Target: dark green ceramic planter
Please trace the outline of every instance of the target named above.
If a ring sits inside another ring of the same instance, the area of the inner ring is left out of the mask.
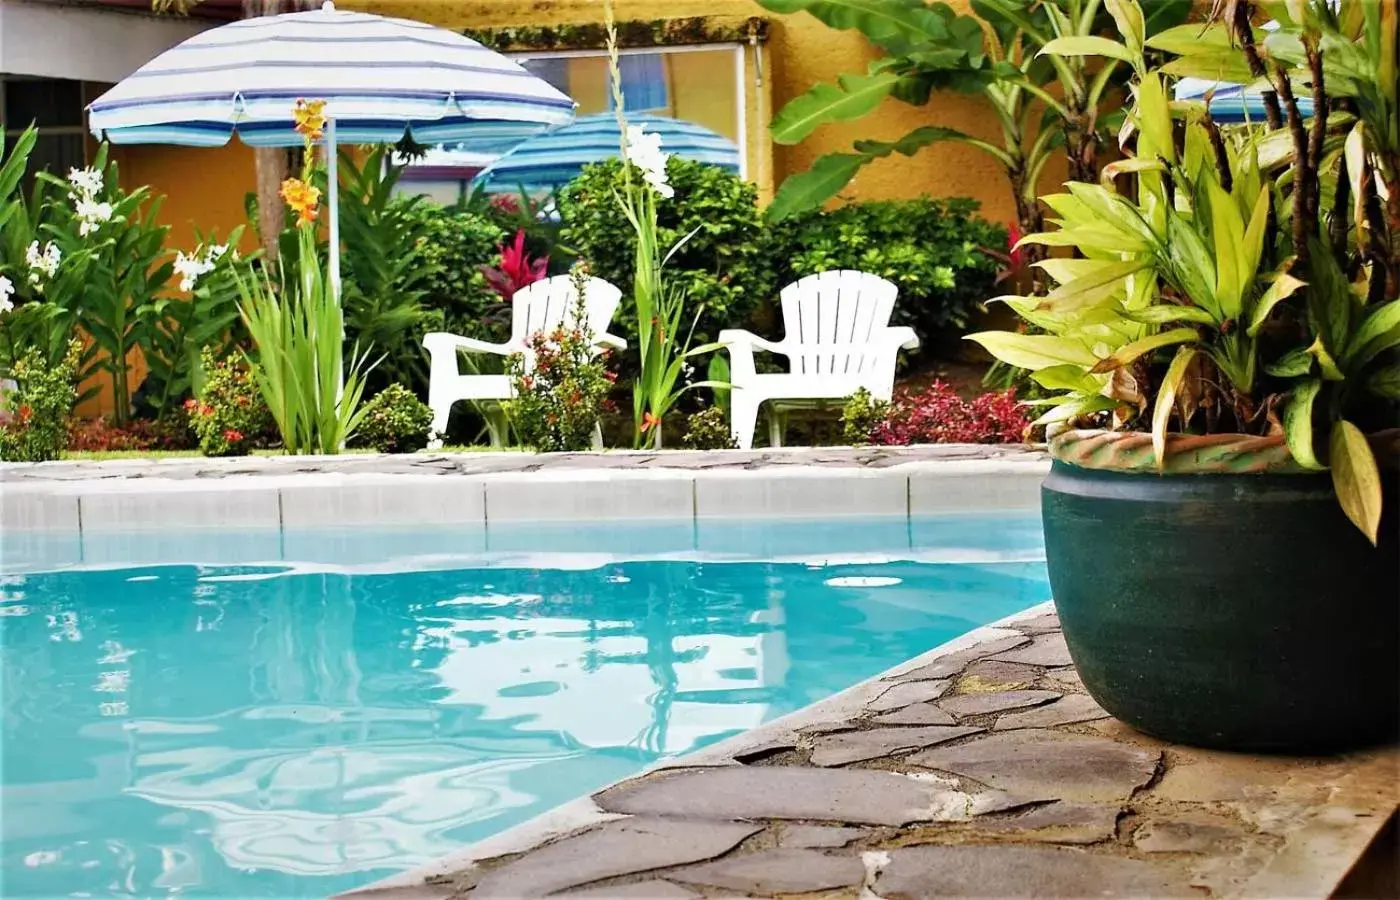
[[[1154,737],[1197,746],[1263,752],[1326,752],[1395,740],[1400,698],[1400,484],[1388,477],[1379,548],[1374,548],[1342,515],[1327,475],[1156,475],[1093,470],[1056,461],[1042,488],[1043,516],[1051,586],[1070,653],[1089,693],[1111,714]]]

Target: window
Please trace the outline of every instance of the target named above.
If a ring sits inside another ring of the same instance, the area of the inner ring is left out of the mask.
[[[745,49],[743,45],[708,44],[622,51],[620,66],[626,111],[654,113],[694,123],[728,138],[741,148],[741,174],[744,170],[746,124],[743,70]],[[577,101],[579,117],[613,110],[606,51],[599,50],[574,51],[528,51],[512,54],[524,67]]]
[[[45,170],[61,176],[71,168],[81,168],[86,165],[87,138],[84,123],[84,82],[71,80],[0,75],[0,121],[3,125],[7,150],[30,124],[37,124],[40,129],[39,137],[31,154],[25,182],[31,182],[36,172]]]

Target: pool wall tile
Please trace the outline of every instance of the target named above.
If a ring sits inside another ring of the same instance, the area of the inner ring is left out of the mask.
[[[480,479],[443,476],[386,476],[377,480],[360,476],[353,479],[332,475],[328,476],[307,476],[302,482],[281,487],[281,521],[285,528],[307,528],[374,525],[378,526],[464,524],[481,525],[484,521],[484,490]]]
[[[82,526],[84,533],[108,531],[144,531],[186,528],[216,528],[223,529],[256,528],[279,529],[280,523],[279,495],[276,484],[236,484],[232,482],[182,482],[166,485],[136,482],[119,483],[118,489],[101,490],[96,486],[87,486],[81,498]]]
[[[240,529],[234,537],[225,531],[195,528],[167,531],[85,531],[82,537],[83,564],[89,566],[118,566],[122,567],[196,564],[249,565],[278,562],[282,559],[281,534],[274,524],[272,528]]]
[[[586,521],[612,519],[688,519],[694,516],[693,481],[689,478],[678,478],[672,473],[659,472],[582,471],[567,473],[533,473],[527,477],[485,478],[486,520],[489,528],[493,523],[556,520]]]
[[[778,560],[789,559],[816,560],[859,557],[906,559],[910,553],[910,533],[908,519],[888,516],[865,521],[846,518],[831,520],[793,521],[778,530],[763,518],[742,521],[702,518],[696,522],[697,550],[702,554],[748,560],[756,556]]]
[[[695,478],[696,517],[701,518],[747,516],[805,518],[903,516],[908,515],[908,483],[906,474],[895,470],[851,471],[801,469],[788,471],[770,470],[751,472],[698,473]]]
[[[78,494],[9,484],[0,485],[0,534],[22,531],[41,531],[45,532],[64,531],[79,532],[81,526],[80,509]]]
[[[924,468],[910,473],[909,483],[909,512],[911,516],[974,511],[1034,510],[1039,508],[1041,484],[1049,468],[1049,462],[1032,462],[990,466],[983,462],[946,463],[936,468]]]
[[[477,522],[429,529],[384,527],[368,529],[362,524],[347,524],[343,527],[306,529],[288,526],[283,534],[282,560],[291,563],[306,563],[353,567],[363,570],[393,566],[410,560],[418,571],[455,565],[459,562],[472,565],[487,550],[484,523]]]

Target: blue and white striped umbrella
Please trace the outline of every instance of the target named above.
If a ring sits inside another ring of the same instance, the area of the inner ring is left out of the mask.
[[[1262,124],[1267,121],[1261,93],[1256,90],[1248,90],[1240,84],[1192,78],[1181,78],[1175,88],[1176,100],[1206,102],[1207,94],[1211,95],[1208,106],[1211,115],[1217,122],[1233,124],[1244,123]],[[1314,106],[1310,97],[1298,97],[1299,113],[1306,117],[1312,115]]]
[[[479,173],[472,183],[493,191],[514,191],[523,186],[529,192],[548,190],[565,184],[577,177],[585,165],[618,156],[620,151],[620,128],[614,112],[580,117],[574,123],[526,140]],[[740,171],[740,150],[733,141],[708,129],[690,122],[657,115],[627,113],[628,123],[661,135],[663,151],[673,156],[718,166],[734,172]]]
[[[336,122],[339,141],[354,143],[396,143],[408,132],[419,143],[523,140],[538,132],[573,121],[574,101],[513,61],[461,35],[419,22],[337,10],[327,2],[322,9],[237,21],[203,32],[156,57],[90,105],[90,128],[96,136],[116,144],[141,143],[222,146],[235,134],[253,146],[297,146],[302,138],[294,130],[292,110],[297,98],[326,100],[326,115]]]

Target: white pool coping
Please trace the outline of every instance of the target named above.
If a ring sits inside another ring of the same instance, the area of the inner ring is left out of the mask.
[[[914,517],[952,513],[1037,509],[1040,483],[1050,466],[1047,457],[1023,454],[1013,458],[909,461],[878,467],[831,465],[786,465],[752,468],[671,468],[585,467],[463,474],[439,474],[313,471],[296,474],[232,474],[215,477],[160,478],[158,463],[131,474],[110,466],[95,477],[43,478],[43,468],[30,468],[23,479],[0,479],[0,534],[70,535],[246,529],[293,531],[304,529],[373,526],[385,527],[482,526],[519,523],[741,519]]]

